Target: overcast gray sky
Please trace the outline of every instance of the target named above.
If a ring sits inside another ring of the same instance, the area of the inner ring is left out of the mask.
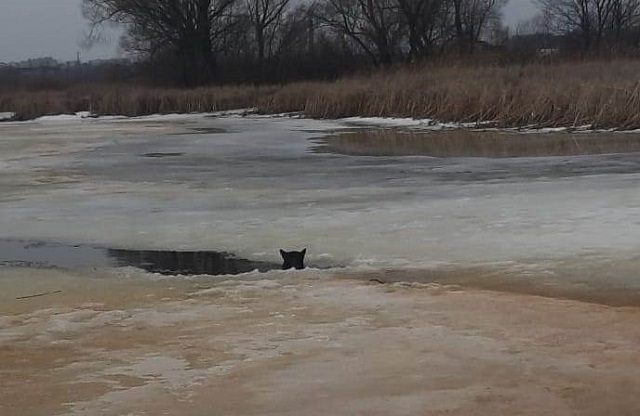
[[[81,52],[81,57],[83,61],[99,58],[113,57],[118,56],[118,38],[112,34],[109,44],[95,46],[88,50],[82,49],[80,45],[87,30],[87,23],[82,16],[80,7],[82,0],[0,0],[0,62],[11,62],[25,60],[31,58],[50,56],[61,61],[75,60],[77,51]],[[506,22],[511,25],[515,25],[518,21],[527,19],[533,16],[536,10],[532,0],[510,0],[504,10]]]

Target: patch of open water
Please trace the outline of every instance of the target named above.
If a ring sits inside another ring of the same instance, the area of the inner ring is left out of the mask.
[[[281,268],[281,264],[239,258],[230,253],[211,251],[183,251],[137,250],[104,248],[81,245],[69,245],[7,240],[0,240],[0,266],[50,268],[105,267],[119,267],[130,266],[140,268],[149,272],[171,275],[197,275],[201,274],[216,275],[237,274],[246,273],[256,270],[263,272]]]
[[[175,157],[183,156],[185,152],[149,152],[151,153],[146,153],[142,155],[143,157],[154,158]]]
[[[559,133],[527,134],[507,132],[456,130],[434,131],[425,131],[390,129],[363,129],[333,135],[321,139],[322,144],[313,149],[317,152],[342,154],[356,156],[428,156],[441,158],[462,157],[505,158],[563,156],[576,156],[640,152],[640,133],[600,133],[596,134],[576,133]]]

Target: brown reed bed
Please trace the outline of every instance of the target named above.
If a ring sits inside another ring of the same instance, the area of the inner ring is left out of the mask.
[[[430,118],[442,121],[467,122],[492,122],[501,127],[535,126],[539,127],[558,126],[568,127],[590,125],[594,128],[632,129],[640,126],[640,60],[602,61],[500,66],[489,65],[441,64],[381,71],[372,74],[346,77],[334,82],[300,82],[279,86],[236,86],[210,87],[188,90],[99,85],[79,86],[66,91],[22,92],[18,91],[0,92],[0,111],[14,111],[19,119],[29,119],[40,115],[89,111],[98,114],[142,115],[156,113],[178,113],[219,111],[237,108],[257,107],[261,113],[302,112],[310,118],[337,118],[351,116],[373,116]]]
[[[588,62],[547,65],[538,64],[501,67],[489,66],[439,66],[380,73],[367,77],[346,78],[330,84],[319,84],[305,101],[304,112],[309,117],[379,116],[431,118],[443,121],[474,122],[494,122],[499,127],[534,126],[576,126],[591,125],[595,128],[617,127],[627,129],[640,127],[640,61],[616,61],[611,62]],[[296,85],[289,85],[276,92],[276,96],[295,94]]]
[[[87,111],[99,115],[115,115],[136,116],[152,114],[211,112],[255,106],[261,97],[274,93],[276,87],[257,87],[249,86],[200,88],[187,90],[173,89],[150,88],[122,85],[80,85],[67,90],[35,91],[18,91],[0,92],[0,111],[16,112],[15,119],[26,120],[45,115],[74,113],[80,111]]]

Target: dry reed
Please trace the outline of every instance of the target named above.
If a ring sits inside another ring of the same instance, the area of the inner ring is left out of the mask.
[[[80,111],[87,111],[100,115],[117,115],[136,116],[152,114],[210,112],[255,106],[261,96],[266,96],[274,93],[275,87],[254,87],[250,86],[202,88],[189,90],[134,87],[123,85],[114,86],[96,85],[82,85],[63,91],[39,91],[35,92],[15,91],[0,93],[0,111],[15,112],[17,120],[26,120],[45,115],[74,113]]]
[[[346,78],[331,84],[318,84],[314,93],[308,95],[303,112],[309,117],[380,116],[429,118],[445,121],[472,122],[494,122],[499,126],[576,126],[591,125],[595,128],[616,127],[627,129],[640,127],[640,61],[568,63],[553,65],[534,65],[501,67],[439,66],[416,70],[402,69],[395,72],[375,74],[369,77]],[[290,84],[275,94],[285,94],[297,86]],[[272,107],[269,111],[279,111]]]
[[[472,122],[494,122],[498,126],[576,126],[591,125],[595,128],[615,127],[623,129],[640,128],[640,60],[607,61],[517,65],[503,67],[487,65],[438,65],[383,71],[369,75],[347,77],[334,82],[301,82],[278,86],[209,87],[189,90],[140,88],[124,86],[80,86],[64,91],[22,93],[17,91],[0,93],[0,111],[14,111],[21,120],[46,114],[69,113],[82,110],[100,114],[142,115],[156,113],[219,111],[236,108],[257,107],[264,113],[302,111],[307,117],[334,118],[353,116],[375,116],[429,118],[445,121]]]

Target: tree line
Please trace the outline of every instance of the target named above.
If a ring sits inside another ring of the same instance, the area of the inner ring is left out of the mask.
[[[145,57],[148,66],[157,77],[175,81],[184,86],[194,86],[222,80],[243,82],[262,81],[276,82],[309,77],[333,77],[350,70],[372,66],[388,66],[402,62],[415,62],[448,52],[472,54],[487,41],[505,34],[501,26],[500,10],[508,0],[318,0],[314,2],[301,2],[292,0],[83,0],[83,11],[97,33],[102,25],[116,23],[124,26],[126,32],[121,42],[125,49]]]
[[[540,15],[533,19],[531,28],[533,32],[565,37],[567,40],[571,40],[584,53],[612,52],[637,49],[640,43],[640,0],[538,0]]]
[[[103,24],[117,23],[126,29],[121,42],[124,49],[142,57],[144,72],[157,82],[191,87],[216,82],[282,82],[308,78],[332,78],[356,69],[388,66],[408,62],[419,62],[443,55],[471,56],[481,50],[503,50],[517,55],[518,42],[509,42],[509,32],[501,23],[501,9],[509,0],[151,0],[83,0],[83,12],[98,35]],[[527,33],[563,40],[550,47],[562,44],[568,50],[584,53],[637,49],[640,42],[640,0],[536,0],[540,14],[528,23]],[[551,48],[538,43],[538,48]]]

